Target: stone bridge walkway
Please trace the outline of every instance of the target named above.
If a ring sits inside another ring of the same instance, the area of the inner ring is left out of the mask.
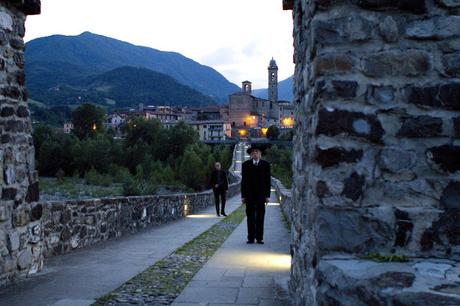
[[[251,245],[246,244],[246,219],[242,222],[210,260],[201,269],[174,302],[172,306],[205,306],[234,305],[289,306],[287,285],[290,275],[291,257],[289,253],[290,238],[288,231],[283,223],[279,204],[272,191],[272,200],[267,207],[265,220],[264,245],[255,244]]]
[[[33,277],[0,291],[0,305],[9,306],[17,305],[32,306],[36,305],[71,306],[89,305],[97,298],[115,289],[128,280],[212,226],[222,219],[215,216],[215,209],[211,207],[196,215],[191,215],[184,219],[152,228],[136,234],[127,235],[115,240],[104,242],[89,248],[77,250],[71,253],[50,258],[46,261],[44,270]],[[220,303],[234,303],[248,305],[287,305],[279,300],[281,289],[286,289],[290,266],[289,245],[289,236],[281,218],[278,203],[273,202],[267,207],[265,245],[246,245],[246,220],[234,231],[221,248],[196,275],[173,305],[216,305]],[[234,210],[241,204],[239,195],[228,200],[228,213]]]
[[[96,245],[67,254],[46,259],[44,270],[30,278],[9,287],[0,290],[0,306],[32,306],[36,305],[71,306],[91,305],[95,299],[112,291],[131,278],[141,272],[211,227],[222,219],[215,216],[215,209],[213,205],[196,215],[190,215],[183,219],[151,228],[135,234],[125,235],[115,240],[102,242]],[[222,303],[253,305],[287,305],[280,300],[282,289],[286,290],[290,267],[289,244],[289,235],[282,221],[276,197],[272,194],[272,203],[267,207],[265,245],[246,245],[246,220],[235,230],[220,249],[193,279],[176,301],[174,305],[215,305]],[[240,194],[227,201],[226,212],[230,213],[240,206]],[[239,144],[234,156],[235,160],[244,160],[247,156],[244,151],[244,144]],[[241,162],[234,163],[234,171],[239,174]]]

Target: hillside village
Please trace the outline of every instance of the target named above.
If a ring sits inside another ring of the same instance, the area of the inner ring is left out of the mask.
[[[228,96],[228,105],[214,105],[201,107],[179,106],[170,106],[164,105],[154,106],[139,104],[139,108],[113,112],[107,115],[105,122],[106,127],[115,130],[118,137],[122,137],[122,127],[137,118],[143,118],[147,120],[156,119],[160,121],[165,128],[169,128],[182,121],[190,125],[198,132],[200,141],[205,142],[221,142],[252,138],[263,138],[267,136],[268,127],[274,126],[286,133],[294,127],[294,105],[289,101],[278,101],[278,82],[276,61],[272,59],[268,67],[268,99],[259,98],[253,95],[251,82],[247,81],[242,82],[241,92],[236,92]],[[63,129],[65,133],[70,133],[73,128],[73,124],[69,122],[64,124]]]

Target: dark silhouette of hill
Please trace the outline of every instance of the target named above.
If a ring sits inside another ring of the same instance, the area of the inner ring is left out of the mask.
[[[55,35],[36,39],[26,43],[26,74],[27,84],[32,98],[39,100],[39,96],[43,97],[45,92],[57,86],[77,86],[82,84],[87,78],[116,68],[128,66],[144,68],[168,75],[180,83],[188,86],[218,101],[226,101],[228,94],[238,91],[239,87],[229,81],[214,69],[196,62],[176,52],[166,52],[146,47],[136,46],[126,42],[88,32],[85,32],[77,36],[71,36]],[[46,103],[49,101],[40,101]]]
[[[91,76],[70,85],[58,85],[48,90],[38,94],[37,100],[44,101],[48,101],[52,105],[67,105],[80,104],[84,102],[90,102],[111,107],[136,107],[140,104],[149,105],[175,105],[194,106],[215,104],[214,100],[185,85],[179,83],[174,79],[167,75],[146,69],[126,66],[114,69],[95,76]]]

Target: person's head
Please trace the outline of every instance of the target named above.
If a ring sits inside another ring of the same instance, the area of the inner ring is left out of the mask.
[[[262,152],[259,148],[253,148],[250,152],[250,157],[254,160],[259,160],[261,158]]]
[[[215,169],[217,170],[221,170],[221,163],[220,162],[216,162],[215,165]]]

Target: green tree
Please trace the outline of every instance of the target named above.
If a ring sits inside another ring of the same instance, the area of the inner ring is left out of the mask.
[[[67,174],[73,173],[74,167],[74,158],[71,149],[74,142],[79,141],[73,136],[60,133],[56,133],[53,137],[45,140],[40,146],[38,154],[38,167],[39,175],[44,176],[55,176],[58,170],[61,169]]]
[[[277,126],[273,125],[272,125],[268,128],[267,133],[267,138],[271,140],[276,140],[278,138],[279,134],[279,128]]]
[[[82,176],[84,174],[92,168],[101,173],[105,173],[108,172],[110,166],[113,161],[112,148],[112,144],[107,134],[100,133],[91,138],[87,138],[74,143],[72,154],[74,158],[76,168]]]
[[[188,125],[181,121],[170,129],[169,130],[167,144],[168,151],[168,155],[179,156],[183,155],[186,147],[189,145],[197,143],[198,139],[198,134],[194,128]]]
[[[103,131],[103,124],[105,113],[103,109],[92,104],[86,103],[76,108],[72,113],[72,122],[74,126],[74,134],[81,139],[97,134],[99,132]]]
[[[179,169],[179,176],[182,183],[191,188],[195,190],[201,190],[205,184],[204,166],[200,157],[196,153],[192,147],[187,147],[184,153]]]
[[[277,178],[281,180],[286,187],[290,188],[292,184],[292,178],[293,174],[292,169],[292,149],[288,148],[280,148],[276,145],[266,150],[265,154],[265,158],[271,163],[272,167],[272,175]]]
[[[34,127],[33,134],[33,139],[36,155],[36,159],[38,160],[39,159],[39,155],[40,149],[42,145],[45,141],[48,141],[55,138],[56,137],[54,132],[51,127],[48,126],[43,124],[38,124],[38,125]]]

